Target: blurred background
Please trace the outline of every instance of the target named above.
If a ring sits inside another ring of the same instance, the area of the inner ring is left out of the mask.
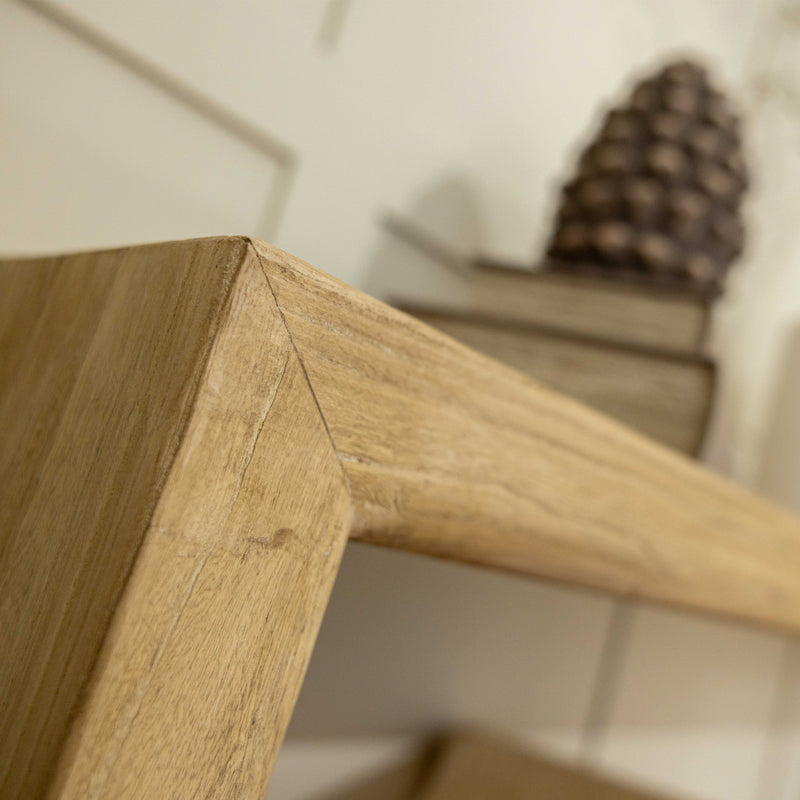
[[[460,261],[478,256],[530,267],[540,261],[553,225],[560,188],[609,107],[620,101],[636,80],[669,59],[689,54],[702,60],[744,116],[744,147],[752,182],[745,207],[746,247],[714,309],[707,348],[719,368],[713,413],[700,457],[711,467],[800,512],[800,8],[798,0],[496,0],[434,0],[400,3],[360,0],[114,2],[110,0],[0,0],[0,250],[5,255],[58,252],[218,234],[245,234],[264,239],[383,299],[409,298],[447,305],[468,302],[473,280]],[[404,757],[431,733],[467,725],[507,732],[549,757],[635,782],[675,798],[800,798],[800,648],[787,638],[747,627],[354,544],[347,551],[293,722],[269,791],[270,800],[299,800],[347,783]],[[435,248],[420,246],[402,231],[410,228]]]

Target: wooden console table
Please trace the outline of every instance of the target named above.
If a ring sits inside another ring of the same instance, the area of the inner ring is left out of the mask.
[[[693,463],[470,350],[268,245],[243,238],[216,238],[0,265],[0,645],[0,795],[4,798],[262,798],[290,716],[347,537],[737,617],[787,629],[800,630],[800,521]]]

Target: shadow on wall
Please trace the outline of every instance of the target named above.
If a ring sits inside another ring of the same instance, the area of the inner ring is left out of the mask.
[[[792,326],[785,342],[782,359],[777,371],[778,378],[775,385],[757,484],[758,489],[775,500],[795,510],[800,512],[800,320]]]
[[[450,301],[467,298],[469,291],[467,280],[455,270],[447,268],[442,261],[403,241],[390,230],[390,226],[382,221],[382,235],[366,267],[363,288],[370,294],[386,302],[399,297],[408,300]],[[434,241],[440,242],[455,254],[467,258],[480,251],[484,242],[484,228],[477,193],[466,176],[450,175],[433,184],[421,193],[410,209],[401,214]]]

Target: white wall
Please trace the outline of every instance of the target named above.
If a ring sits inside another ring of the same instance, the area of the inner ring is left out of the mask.
[[[0,96],[2,104],[2,144],[0,152],[0,245],[4,252],[23,253],[118,245],[132,242],[206,235],[216,230],[256,229],[280,164],[238,140],[108,58],[16,3],[1,3],[0,8]]]
[[[749,112],[751,158],[757,183],[749,209],[752,244],[717,318],[713,344],[723,364],[722,392],[707,457],[715,466],[800,509],[800,443],[794,409],[800,309],[800,238],[795,220],[800,209],[800,64],[797,59],[800,5],[779,0],[554,0],[546,2],[453,0],[399,3],[362,0],[112,2],[108,0],[0,0],[0,249],[6,252],[40,252],[223,233],[259,235],[358,286],[379,290],[392,286],[444,294],[461,291],[458,282],[391,238],[378,223],[386,211],[406,214],[460,250],[532,262],[548,230],[555,190],[596,117],[599,102],[612,102],[627,78],[669,52],[687,49],[702,53]],[[270,797],[293,798],[405,751],[420,732],[468,720],[517,729],[539,748],[690,796],[716,798],[792,797],[800,790],[800,703],[800,666],[794,649],[776,635],[660,610],[628,608],[601,597],[363,547],[353,547],[346,557]],[[198,103],[229,124],[227,129],[196,109]],[[90,40],[94,31],[110,48],[104,54]]]

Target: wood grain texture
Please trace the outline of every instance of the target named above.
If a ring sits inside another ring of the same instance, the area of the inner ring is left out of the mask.
[[[713,363],[703,357],[615,343],[581,335],[568,335],[550,329],[509,323],[479,316],[447,312],[423,306],[405,306],[402,310],[463,343],[542,382],[546,386],[573,398],[627,425],[648,437],[689,455],[695,455],[699,450],[711,408],[715,371]]]
[[[496,567],[799,630],[800,626],[800,520],[684,458],[483,356],[274,249],[256,244],[350,483],[355,508],[354,539]]]
[[[0,304],[11,321],[1,321],[0,421],[8,432],[1,459],[0,611],[0,795],[7,798],[150,797],[261,798],[297,693],[348,533],[358,539],[800,629],[800,525],[796,519],[685,460],[265,244],[233,238],[192,241],[1,267]]]
[[[64,798],[147,797],[262,798],[299,688],[348,533],[350,505],[343,474],[260,265],[250,260],[242,270],[195,403],[194,414],[157,507],[107,640],[84,707],[60,764],[53,796]]]
[[[14,334],[4,338],[3,362],[8,365],[0,412],[4,433],[0,506],[2,513],[2,566],[0,570],[0,652],[7,654],[0,664],[0,796],[36,797],[40,792],[103,638],[179,441],[226,290],[242,260],[245,245],[188,243],[69,258],[57,263],[5,265],[2,283],[18,286]]]
[[[1,643],[7,656],[0,664],[2,797],[57,797],[261,797],[296,695],[349,528],[350,506],[343,474],[264,274],[245,239],[224,239],[162,245],[107,253],[2,265],[0,300],[8,314],[0,325],[3,360],[0,418],[7,432],[2,451]]]
[[[30,270],[21,262],[2,265],[2,330],[0,341],[3,357],[0,361],[0,423],[4,432],[4,445],[0,453],[0,480],[5,502],[0,503],[0,558],[10,544],[47,456],[65,406],[69,399],[101,315],[115,272],[98,258],[77,256],[61,269],[56,259],[35,263]]]

